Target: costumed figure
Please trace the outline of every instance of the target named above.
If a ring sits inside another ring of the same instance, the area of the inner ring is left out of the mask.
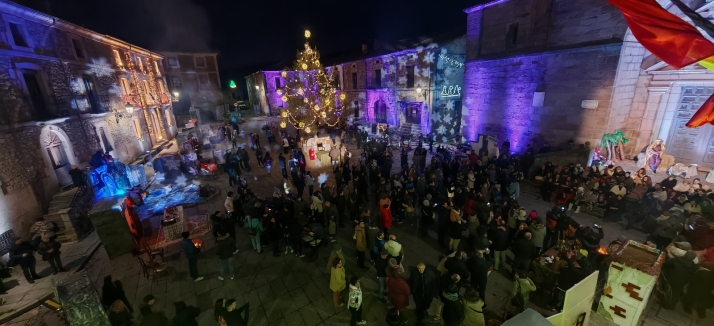
[[[646,166],[654,173],[658,171],[666,171],[674,165],[674,157],[670,155],[665,155],[666,147],[662,139],[657,139],[647,147],[638,156],[638,160],[637,162],[638,168],[643,168]]]

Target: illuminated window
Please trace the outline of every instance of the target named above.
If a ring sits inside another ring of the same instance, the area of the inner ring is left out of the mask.
[[[171,76],[172,86],[182,86],[182,82],[180,77],[178,76]]]
[[[165,112],[165,116],[167,124],[172,125],[172,123],[171,114],[169,109],[166,109]]]
[[[154,64],[155,74],[160,77],[161,75],[161,73],[158,62],[156,61],[154,61],[153,64]]]
[[[180,68],[179,63],[177,57],[167,57],[168,66],[171,68]]]
[[[129,83],[127,79],[124,78],[120,78],[120,83],[122,90],[122,94],[124,95],[128,95],[132,94],[131,88]]]
[[[143,138],[142,137],[142,132],[139,119],[133,119],[134,128],[136,137],[139,139]]]
[[[209,80],[208,75],[199,75],[199,84],[202,85],[208,85],[210,84]]]
[[[143,80],[142,82],[143,84],[145,94],[147,94],[147,97],[151,92],[151,90],[149,84],[147,80]]]
[[[117,65],[118,66],[123,69],[123,61],[122,63],[120,52],[117,50],[113,50],[114,58]]]
[[[166,93],[164,85],[162,80],[161,79],[157,80],[157,81],[159,92],[160,94],[164,94]]]
[[[144,71],[143,61],[141,57],[137,56],[135,56],[135,61],[137,64],[140,71]]]
[[[195,61],[196,67],[201,68],[206,68],[206,66],[205,57],[195,57]]]

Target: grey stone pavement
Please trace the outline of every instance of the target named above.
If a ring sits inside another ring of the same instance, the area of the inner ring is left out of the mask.
[[[239,305],[250,302],[250,325],[349,325],[349,313],[345,307],[334,308],[325,261],[330,252],[329,247],[320,249],[320,258],[314,263],[305,263],[293,255],[272,256],[271,248],[259,255],[252,250],[247,234],[240,228],[237,235],[241,251],[233,257],[236,274],[234,280],[218,280],[218,260],[213,248],[214,240],[210,233],[203,237],[204,246],[199,263],[199,274],[206,276],[205,280],[195,283],[188,277],[188,264],[175,245],[168,247],[169,276],[153,281],[142,277],[138,261],[129,254],[110,261],[103,248],[99,248],[86,267],[99,293],[104,276],[112,274],[123,282],[128,298],[133,304],[138,318],[138,306],[145,295],[152,294],[157,297],[158,307],[171,319],[175,313],[172,302],[182,300],[201,309],[202,313],[197,319],[199,325],[216,325],[213,319],[213,305],[217,298],[235,298]],[[385,325],[386,306],[373,295],[377,287],[375,268],[365,272],[357,268],[353,236],[353,223],[347,221],[345,230],[338,230],[337,240],[343,247],[346,259],[347,276],[357,275],[361,280],[364,294],[363,318],[373,325]],[[403,224],[391,229],[405,248],[404,266],[408,269],[421,261],[436,266],[439,253],[444,253],[436,244],[434,231],[429,239],[417,237],[417,228]],[[692,317],[682,312],[681,305],[674,311],[661,309],[653,295],[639,325],[694,325]],[[489,277],[486,301],[489,307],[487,316],[501,315],[512,283],[500,273],[494,271]],[[251,188],[260,196],[271,196],[274,187],[282,185],[280,170],[276,167],[269,176],[266,170],[252,163],[253,172],[244,174]],[[629,239],[642,240],[647,236],[635,230],[624,230],[623,224],[603,222],[586,212],[572,215],[583,225],[601,223],[605,232],[604,246],[621,235]],[[10,325],[61,325],[55,314],[42,307],[23,316],[25,322],[14,320]],[[529,210],[534,209],[542,215],[553,206],[536,198],[534,189],[524,184],[519,202]],[[223,209],[224,195],[186,210],[185,215],[206,214]],[[224,194],[229,190],[227,176],[221,175],[216,180],[204,181],[222,190]],[[243,125],[247,132],[258,131],[264,122],[262,118],[253,118]],[[332,181],[333,176],[327,167],[318,167],[308,160],[308,169],[316,176],[326,171]],[[415,320],[413,302],[406,314],[410,320]],[[399,170],[398,151],[394,162],[393,173]],[[711,318],[698,325],[714,325]],[[358,152],[353,145],[348,145],[353,154]],[[266,137],[261,137],[263,147]]]
[[[39,255],[35,255],[37,260],[36,271],[43,279],[37,280],[32,284],[27,282],[19,266],[16,266],[11,277],[3,280],[4,284],[7,289],[7,294],[0,295],[6,302],[0,308],[0,320],[5,321],[13,318],[9,325],[14,325],[18,322],[26,320],[30,317],[23,315],[15,318],[15,316],[25,311],[36,304],[40,300],[53,294],[54,290],[53,281],[77,270],[80,266],[85,258],[89,256],[100,244],[99,238],[95,232],[93,232],[80,242],[68,244],[63,244],[61,250],[61,259],[66,271],[52,276],[52,270],[48,262],[42,261]]]

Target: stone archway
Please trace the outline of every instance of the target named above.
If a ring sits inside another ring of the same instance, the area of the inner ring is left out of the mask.
[[[77,160],[75,156],[72,144],[67,134],[60,128],[54,125],[50,125],[43,128],[40,137],[40,143],[42,152],[49,169],[55,173],[57,180],[61,186],[70,185],[72,181],[68,171],[71,170],[71,166],[77,164]]]

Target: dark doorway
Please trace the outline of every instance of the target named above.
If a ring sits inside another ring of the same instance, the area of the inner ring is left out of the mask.
[[[374,106],[375,122],[382,123],[387,123],[387,109],[386,104],[382,101],[381,100],[375,102]]]
[[[89,103],[91,108],[91,111],[96,113],[103,112],[99,101],[96,92],[93,80],[92,80],[91,76],[84,75],[82,76],[84,85]]]
[[[49,116],[47,110],[47,106],[45,100],[44,95],[41,88],[39,79],[36,72],[24,72],[23,75],[28,92],[29,97],[32,107],[32,118],[36,119],[40,118],[45,118]]]
[[[406,120],[407,123],[416,124],[420,124],[421,122],[421,103],[407,103],[407,104],[404,110],[405,110],[405,114]]]

